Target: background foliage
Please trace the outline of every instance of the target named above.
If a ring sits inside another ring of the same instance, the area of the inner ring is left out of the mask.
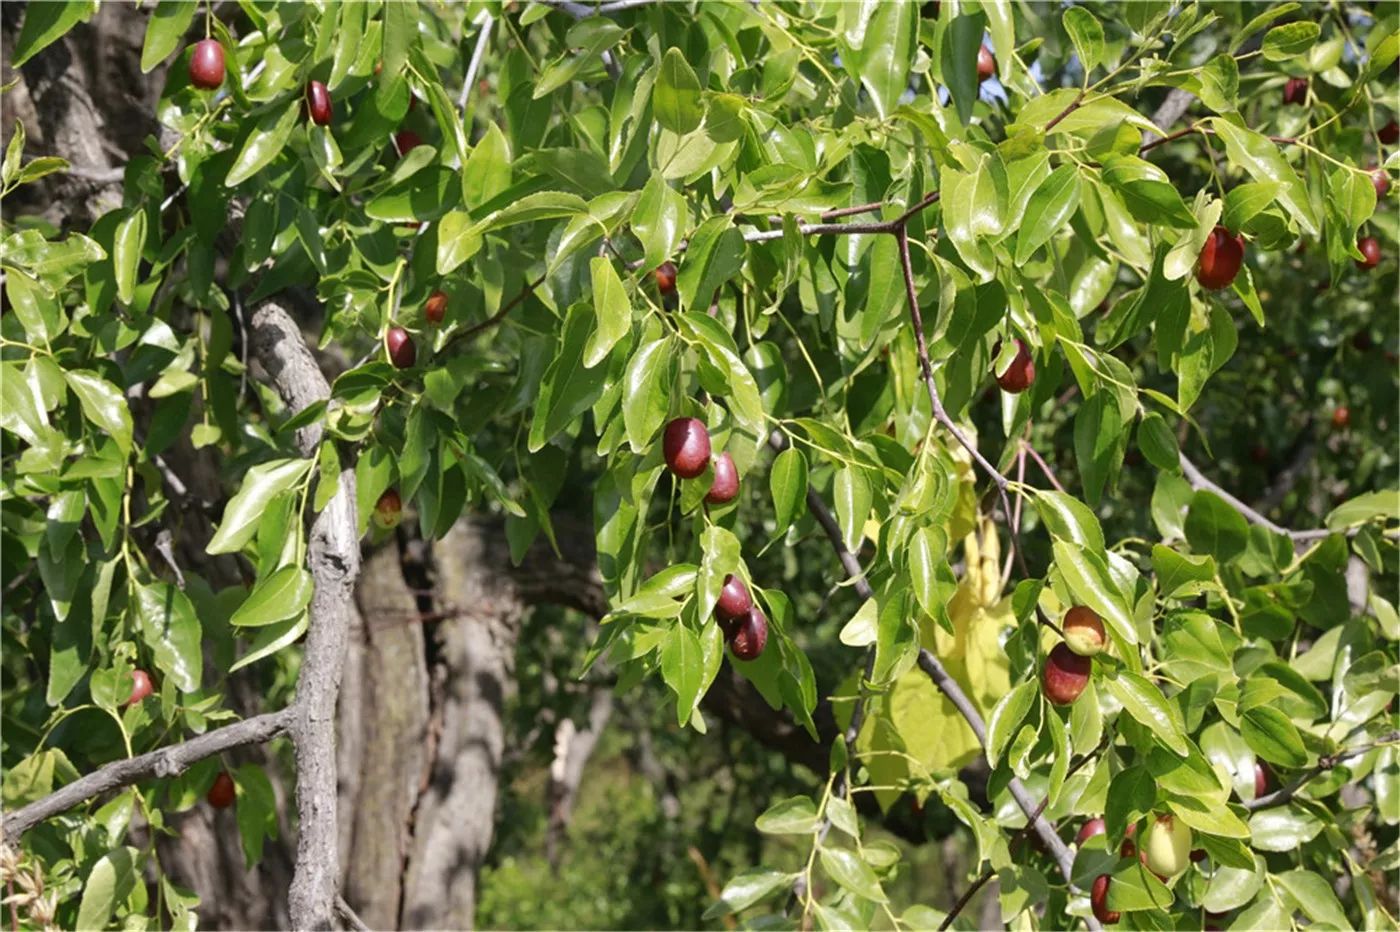
[[[45,215],[42,187],[70,168],[63,152],[34,154],[17,123],[4,158],[3,474],[4,802],[12,810],[109,763],[230,723],[234,673],[275,709],[294,694],[314,587],[306,529],[352,467],[359,526],[372,548],[394,536],[369,522],[382,492],[397,489],[412,521],[397,539],[441,539],[464,514],[497,514],[517,560],[569,513],[592,521],[607,616],[536,615],[521,640],[507,785],[477,918],[483,926],[702,926],[729,916],[837,927],[937,925],[972,877],[994,876],[1003,922],[1059,928],[1090,919],[1089,883],[1111,874],[1107,905],[1137,927],[1394,926],[1400,767],[1396,757],[1396,219],[1394,200],[1397,14],[1388,4],[902,2],[505,4],[239,2],[215,7],[165,0],[148,13],[140,68],[164,77],[154,134],[124,164],[118,201],[82,222]],[[198,897],[168,880],[154,847],[171,814],[197,806],[219,766],[213,759],[80,806],[23,834],[9,876],[43,879],[25,921],[77,926],[195,925]],[[647,781],[630,734],[605,737],[560,868],[542,859],[539,784],[551,750],[531,723],[584,714],[556,683],[585,676],[611,684],[655,743],[670,783]],[[330,399],[294,414],[250,362],[246,314],[269,297],[292,304],[333,382]],[[705,713],[701,700],[727,666],[824,747],[831,771],[814,775]],[[1037,683],[1064,610],[1078,603],[1103,616],[1111,642],[1071,707],[1050,704]],[[699,416],[743,476],[735,504],[701,507],[713,473],[676,481],[661,461],[660,429],[677,415]],[[1165,884],[1117,849],[1129,828],[1164,812],[1189,824],[1205,857]],[[729,656],[710,610],[728,573],[749,579],[771,622],[767,651],[753,663]],[[237,828],[249,864],[284,830],[287,803],[262,767],[238,768]],[[216,450],[223,484],[211,538],[188,541],[187,502],[162,457]],[[10,47],[17,69],[93,14],[93,3],[30,4]],[[1016,779],[1066,840],[1085,817],[1104,815],[1108,834],[1066,856],[1029,845]],[[1206,291],[1192,273],[1215,225],[1245,236],[1246,262],[1230,288]],[[217,93],[190,85],[189,43],[207,35],[224,47],[228,75]],[[1024,394],[995,388],[1019,338],[1033,351],[1037,377]],[[913,883],[948,836],[966,850],[935,888]],[[303,89],[313,78],[330,88],[332,125],[306,119]],[[391,326],[409,331],[417,361],[396,368],[382,346]],[[157,695],[128,706],[132,669],[152,671]],[[1358,269],[1362,236],[1380,240],[1380,265]],[[441,327],[421,311],[436,290],[449,296]],[[313,457],[294,443],[308,425],[326,431]],[[659,291],[652,269],[677,264],[675,294]],[[1303,103],[1281,103],[1289,77],[1309,79]],[[981,44],[996,52],[995,77],[977,80]],[[967,721],[969,707],[989,723],[985,745]],[[1279,794],[1256,794],[1256,762]]]

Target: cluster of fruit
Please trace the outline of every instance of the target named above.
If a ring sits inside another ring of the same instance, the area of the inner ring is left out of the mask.
[[[732,501],[739,492],[739,477],[731,455],[726,451],[714,457],[708,427],[697,418],[681,417],[672,420],[666,425],[663,436],[663,459],[670,472],[681,479],[693,479],[703,475],[707,467],[713,467],[713,480],[703,500],[709,504],[720,505]],[[767,618],[755,603],[743,580],[730,573],[725,579],[714,608],[713,614],[732,652],[738,659],[750,661],[760,656],[766,646],[768,631]]]
[[[206,90],[215,90],[222,86],[226,74],[225,55],[222,45],[212,37],[196,43],[192,51],[189,68],[190,80],[195,87]],[[416,363],[416,348],[409,333],[402,327],[392,326],[385,332],[384,343],[389,360],[397,369],[411,368]],[[333,111],[329,90],[322,81],[310,80],[305,88],[305,105],[308,118],[317,125],[328,126],[332,121]],[[448,298],[442,290],[435,290],[424,305],[424,318],[430,324],[436,326],[441,324],[446,313]],[[401,157],[411,149],[422,144],[422,139],[410,129],[401,129],[394,136],[395,147]],[[410,110],[416,100],[410,95]]]
[[[1171,814],[1158,814],[1151,817],[1140,850],[1135,842],[1137,823],[1129,825],[1119,849],[1120,856],[1127,858],[1137,857],[1142,864],[1164,882],[1184,871],[1189,862],[1200,862],[1207,857],[1206,850],[1192,847],[1194,836],[1189,826]],[[1109,909],[1107,902],[1112,876],[1103,874],[1096,877],[1091,886],[1091,906],[1096,919],[1105,924],[1115,924],[1121,919],[1120,913]],[[1076,845],[1082,847],[1087,840],[1107,832],[1105,820],[1099,816],[1085,822],[1075,838]],[[1268,794],[1270,787],[1269,773],[1262,765],[1256,762],[1254,772],[1254,794],[1256,799]]]

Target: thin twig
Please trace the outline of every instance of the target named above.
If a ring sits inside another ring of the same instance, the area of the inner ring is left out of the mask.
[[[1400,731],[1392,731],[1379,737],[1373,742],[1357,747],[1346,749],[1333,755],[1326,755],[1319,758],[1318,764],[1301,775],[1286,787],[1248,802],[1243,805],[1248,810],[1255,810],[1279,806],[1291,801],[1304,785],[1323,773],[1332,769],[1352,758],[1363,755],[1382,746],[1400,743]]]
[[[337,895],[335,903],[336,911],[349,927],[357,932],[371,932],[370,928],[361,920],[353,909],[342,896]]]
[[[1023,446],[1026,451],[1037,464],[1043,473],[1057,491],[1067,494],[1064,487],[1056,477],[1053,471],[1048,464],[1034,448],[1029,444],[1023,442]]]
[[[462,111],[465,120],[465,109],[471,89],[474,85],[494,26],[494,20],[489,11],[483,11],[477,20],[480,30],[466,74],[462,89],[459,96],[458,109]]]

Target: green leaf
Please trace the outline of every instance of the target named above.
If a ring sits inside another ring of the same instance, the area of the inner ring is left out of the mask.
[[[907,597],[905,592],[901,589],[882,600],[877,624],[874,664],[872,668],[871,681],[876,684],[883,685],[894,681],[912,668],[917,659],[919,633],[907,609]]]
[[[11,68],[18,69],[36,54],[58,39],[80,22],[85,22],[97,11],[98,3],[94,0],[53,0],[53,2],[38,2],[24,5],[24,17],[19,36],[15,43]]]
[[[1034,490],[1034,501],[1047,528],[1054,537],[1102,554],[1105,548],[1105,541],[1098,519],[1088,507],[1077,499],[1064,493],[1051,490]]]
[[[454,210],[443,216],[438,224],[438,240],[435,265],[440,276],[449,274],[477,253],[483,245],[483,235],[475,229],[470,216],[466,211]]]
[[[476,209],[496,198],[510,187],[512,176],[509,143],[497,124],[491,123],[464,162],[461,172],[462,198],[467,208]]]
[[[886,120],[896,107],[908,84],[908,74],[916,46],[915,18],[917,5],[906,0],[863,0],[857,3],[843,4],[842,11],[846,24],[842,37],[841,60],[848,73],[859,79],[869,94],[878,116]]]
[[[113,439],[125,455],[131,450],[133,429],[131,413],[125,397],[119,389],[95,373],[84,370],[71,370],[63,372],[66,382],[78,398],[85,417],[105,434]]]
[[[847,850],[825,847],[820,849],[820,859],[824,871],[843,888],[863,898],[882,903],[888,901],[872,868],[855,853]]]
[[[1180,455],[1176,437],[1162,416],[1154,412],[1144,416],[1139,424],[1137,436],[1138,445],[1146,459],[1156,468],[1165,472],[1175,472],[1180,470]]]
[[[997,703],[987,721],[987,742],[986,749],[988,764],[994,768],[1038,697],[1039,689],[1036,681],[1028,680],[1015,687]],[[1049,727],[1055,727],[1053,722]]]
[[[238,492],[225,508],[221,524],[206,548],[207,553],[213,554],[237,552],[253,537],[265,511],[273,499],[292,488],[304,479],[311,469],[312,461],[308,459],[279,459],[260,464],[249,469]]]
[[[837,470],[834,481],[834,502],[844,545],[853,552],[858,552],[863,535],[865,523],[869,516],[873,501],[873,491],[863,471],[855,467],[845,466]]]
[[[1130,213],[1141,222],[1152,224],[1163,224],[1182,229],[1193,229],[1196,225],[1195,218],[1187,207],[1176,187],[1164,171],[1153,164],[1137,157],[1117,155],[1105,158],[1102,179],[1120,194]]]
[[[1363,494],[1336,507],[1326,516],[1325,525],[1332,530],[1341,530],[1361,525],[1378,518],[1389,521],[1400,515],[1400,489],[1386,489],[1380,491]]]
[[[229,669],[231,673],[273,654],[296,641],[309,627],[309,613],[303,612],[294,617],[257,628],[253,642],[246,654],[233,663]]]
[[[964,125],[970,123],[979,88],[976,69],[976,60],[980,49],[987,20],[984,14],[977,12],[970,15],[960,13],[943,32],[940,63],[943,79],[957,112],[959,122]]]
[[[1213,555],[1218,563],[1228,563],[1245,551],[1249,538],[1249,527],[1244,517],[1215,493],[1205,490],[1198,490],[1192,497],[1185,523],[1186,538],[1195,552]]]
[[[755,823],[756,828],[764,834],[781,835],[812,835],[819,829],[821,820],[811,799],[805,796],[794,796],[774,804],[758,817]]]
[[[137,850],[130,847],[120,847],[107,852],[94,863],[83,885],[75,927],[83,929],[107,929],[117,907],[126,901],[139,879],[136,867]],[[44,3],[35,3],[28,8],[43,7]]]
[[[225,186],[234,187],[253,176],[285,150],[302,108],[302,102],[299,95],[295,95],[291,101],[283,108],[268,107],[246,139],[225,180]]]
[[[1258,133],[1236,125],[1223,117],[1215,117],[1208,121],[1224,144],[1230,162],[1244,169],[1258,182],[1274,182],[1279,184],[1278,201],[1285,206],[1304,232],[1313,237],[1319,235],[1318,223],[1306,187],[1284,158],[1277,145]]]
[[[677,285],[683,308],[703,312],[707,310],[718,289],[742,268],[745,246],[742,234],[732,226],[732,217],[727,214],[711,218],[701,225],[691,237],[685,256],[685,260],[678,272]]]
[[[312,597],[314,586],[310,573],[300,566],[290,565],[283,567],[258,584],[228,620],[231,625],[241,627],[262,626],[293,617],[305,609]]]
[[[455,205],[458,184],[457,173],[441,165],[430,165],[398,181],[369,201],[364,208],[366,215],[382,221],[405,223],[434,220],[442,216]],[[474,229],[478,234],[483,232],[478,224]]]
[[[197,0],[160,0],[148,24],[141,56],[141,71],[147,73],[164,60],[180,44],[192,21],[198,6]]]
[[[1261,757],[1269,762],[1292,768],[1304,767],[1309,759],[1298,730],[1284,713],[1273,707],[1265,705],[1250,709],[1241,715],[1240,731],[1248,745]]]
[[[202,671],[202,629],[192,603],[182,591],[163,581],[140,585],[136,590],[135,613],[142,638],[154,654],[157,666],[184,692],[192,692],[199,689]]]
[[[631,324],[631,308],[621,280],[608,257],[599,256],[590,259],[590,268],[594,309],[596,316],[596,330],[589,336],[584,355],[584,365],[589,368],[595,366],[605,358],[620,338],[630,331]]]
[[[952,572],[947,566],[947,541],[945,532],[939,527],[924,526],[917,529],[909,540],[907,552],[910,581],[917,602],[925,614],[937,618],[945,609],[947,594],[942,592],[944,581]]]
[[[1192,556],[1179,554],[1174,550],[1157,543],[1152,550],[1152,563],[1162,598],[1190,598],[1199,595],[1214,579],[1216,568],[1215,560],[1210,555]]]
[[[119,224],[115,234],[112,256],[118,299],[129,306],[134,296],[141,253],[146,239],[146,213],[139,208],[131,211]]]
[[[1105,488],[1121,468],[1126,440],[1123,417],[1117,400],[1108,391],[1100,391],[1083,403],[1075,416],[1074,439],[1076,455],[1086,499],[1090,505],[1098,505]]]
[[[663,679],[677,695],[676,703],[678,724],[683,725],[689,721],[699,697],[702,669],[702,652],[699,639],[695,632],[682,623],[671,626],[663,645],[661,656],[661,668]]]
[[[686,134],[698,128],[704,116],[704,108],[701,101],[701,86],[695,73],[679,49],[672,47],[665,52],[659,67],[659,71],[653,91],[653,114],[660,125],[678,134]]]
[[[603,390],[607,375],[604,368],[588,369],[583,363],[583,352],[593,327],[588,305],[580,302],[569,309],[557,354],[542,378],[527,445],[531,453],[536,452],[567,426],[574,423],[597,399]]]
[[[1167,700],[1153,683],[1143,677],[1121,669],[1116,675],[1105,679],[1109,691],[1132,717],[1150,730],[1168,747],[1178,754],[1184,756],[1190,751],[1181,714],[1177,705]]]
[[[1074,6],[1065,10],[1062,19],[1064,27],[1078,54],[1086,74],[1092,71],[1096,66],[1104,61],[1104,33],[1101,24],[1087,8],[1080,6]]]
[[[1240,230],[1259,213],[1275,201],[1282,187],[1279,182],[1250,182],[1234,186],[1226,195],[1221,223],[1231,230]]]
[[[647,450],[666,416],[670,405],[670,393],[675,380],[676,360],[673,337],[663,337],[641,346],[634,352],[625,372],[622,399],[623,417],[629,443],[633,451],[640,454]]]
[[[642,269],[653,269],[675,254],[680,243],[687,218],[687,205],[683,195],[670,187],[659,173],[653,175],[641,192],[631,219],[631,228],[644,249]]]
[[[1285,889],[1302,912],[1315,923],[1328,928],[1345,929],[1353,926],[1338,899],[1331,882],[1314,872],[1300,868],[1275,874],[1272,878]]]
[[[802,452],[794,447],[790,447],[778,454],[772,465],[769,478],[777,532],[781,533],[790,527],[804,504],[808,486],[808,472],[806,460]]]
[[[1308,21],[1299,21],[1286,24],[1273,28],[1265,35],[1262,45],[1263,56],[1270,61],[1282,61],[1305,54],[1312,48],[1321,33],[1319,23]]]
[[[1079,183],[1077,166],[1067,163],[1054,170],[1036,190],[1028,203],[1017,238],[1015,258],[1016,265],[1024,265],[1038,249],[1064,228],[1079,205]]]
[[[730,880],[723,889],[719,900],[708,908],[702,918],[709,919],[743,910],[778,890],[788,888],[796,879],[797,875],[759,868],[744,872]]]
[[[681,323],[698,340],[702,362],[708,362],[722,381],[727,403],[738,422],[756,436],[762,436],[765,424],[762,398],[756,381],[739,355],[732,335],[711,316],[698,312],[689,312],[680,317]],[[702,367],[702,379],[706,373]]]

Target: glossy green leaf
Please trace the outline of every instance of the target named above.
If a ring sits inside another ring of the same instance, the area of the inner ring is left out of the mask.
[[[267,507],[274,498],[299,484],[309,473],[313,461],[306,459],[280,459],[257,465],[248,470],[238,491],[225,507],[221,523],[206,548],[206,552],[212,554],[237,552],[252,538]]]
[[[770,490],[773,501],[775,522],[780,533],[790,527],[803,507],[808,487],[808,476],[806,459],[800,450],[790,447],[777,455],[770,470]]]
[[[582,302],[571,308],[565,321],[557,354],[542,379],[528,438],[528,447],[531,452],[536,452],[591,407],[603,390],[607,373],[601,368],[588,369],[583,358],[585,348],[593,329],[592,310]]]
[[[247,137],[224,182],[227,187],[235,187],[253,176],[270,163],[287,148],[288,140],[300,114],[303,105],[299,95],[283,106],[270,106],[262,116]]]
[[[242,627],[262,626],[293,617],[303,611],[310,602],[314,587],[312,577],[302,566],[289,565],[282,568],[258,584],[228,620],[231,625]]]
[[[673,339],[664,337],[642,345],[636,350],[628,364],[624,378],[622,408],[629,444],[634,452],[641,453],[648,449],[666,417],[670,404],[670,391],[674,381],[676,366]]]
[[[679,49],[670,47],[662,58],[653,92],[653,112],[659,124],[677,134],[684,134],[698,128],[704,116],[704,110],[701,99],[701,87],[694,71]]]
[[[141,69],[143,73],[150,71],[164,60],[180,44],[192,21],[198,6],[197,0],[160,0],[148,23],[141,55]]]
[[[137,866],[138,851],[131,847],[117,847],[96,860],[83,883],[75,927],[85,929],[102,929],[107,927],[119,906],[123,904],[141,878]]]
[[[126,398],[118,388],[94,372],[83,370],[69,370],[64,372],[65,381],[79,400],[84,416],[104,434],[114,439],[123,452],[129,451],[132,445],[132,417]]]
[[[596,328],[588,340],[584,356],[584,366],[591,368],[606,358],[614,345],[631,329],[631,308],[623,284],[614,267],[610,258],[601,256],[590,259],[590,267]]]
[[[1027,205],[1016,243],[1015,261],[1017,265],[1024,265],[1037,250],[1064,228],[1079,204],[1079,180],[1077,167],[1067,164],[1055,169],[1037,189]]]
[[[1121,671],[1105,680],[1109,691],[1132,717],[1150,730],[1168,747],[1179,755],[1187,755],[1189,748],[1181,714],[1176,704],[1168,701],[1153,683],[1141,676],[1127,671]]]
[[[134,606],[137,623],[142,639],[153,653],[158,667],[186,693],[199,689],[202,672],[202,629],[193,605],[184,592],[167,583],[157,582],[137,586]]]

